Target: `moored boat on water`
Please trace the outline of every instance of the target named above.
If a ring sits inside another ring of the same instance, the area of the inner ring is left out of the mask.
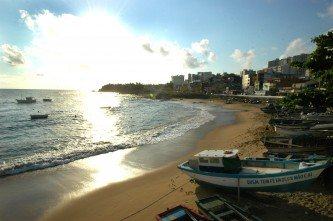
[[[25,104],[36,103],[36,99],[32,97],[27,97],[24,99],[16,99],[17,103],[21,104]]]
[[[33,114],[35,115],[30,115],[31,119],[31,120],[40,119],[44,119],[48,118],[48,114]]]
[[[307,187],[319,176],[324,169],[331,165],[330,160],[325,160],[314,162],[274,161],[260,161],[244,159],[245,160],[240,160],[237,154],[237,150],[226,151],[224,150],[206,150],[197,154],[188,161],[183,163],[178,166],[179,169],[188,175],[199,183],[215,185],[222,188],[259,191],[291,191]]]

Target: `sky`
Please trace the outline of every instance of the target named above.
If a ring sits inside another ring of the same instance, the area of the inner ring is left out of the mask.
[[[237,73],[244,68],[257,70],[267,67],[267,61],[303,53],[309,53],[315,48],[310,38],[325,33],[333,28],[333,0],[177,0],[105,0],[101,1],[83,0],[0,0],[0,88],[59,89],[71,89],[90,90],[97,89],[107,83],[123,83],[136,82],[157,84],[169,82],[172,75],[194,73],[201,71],[211,71],[215,73],[230,72]]]

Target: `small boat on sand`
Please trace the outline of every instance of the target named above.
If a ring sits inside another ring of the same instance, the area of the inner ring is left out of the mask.
[[[322,154],[330,154],[333,150],[333,138],[330,136],[315,136],[312,134],[306,134],[304,135],[291,137],[279,136],[267,136],[262,138],[262,141],[265,146],[270,154],[315,154],[313,153]]]
[[[333,123],[333,113],[332,113],[326,112],[328,113],[313,113],[305,114],[301,115],[301,119],[307,120],[311,120],[320,122],[325,123]]]
[[[210,218],[210,220],[219,221],[229,220],[238,221],[261,221],[261,219],[251,214],[244,209],[236,205],[217,195],[216,195],[196,201],[196,203],[199,209],[199,212]]]
[[[262,111],[267,114],[274,114],[278,112],[279,112],[280,108],[278,108],[273,104],[271,103],[269,104],[265,107],[261,108],[261,112]]]
[[[156,218],[157,221],[208,221],[210,220],[197,213],[185,206],[179,205],[170,209],[169,208],[165,211],[157,215]]]
[[[22,104],[27,104],[36,103],[36,99],[32,97],[27,97],[24,99],[16,99],[17,103]]]
[[[178,165],[178,168],[192,178],[199,184],[208,184],[223,188],[245,190],[278,192],[279,191],[289,191],[296,190],[307,187],[312,184],[317,177],[321,174],[324,169],[331,165],[330,160],[325,160],[314,162],[272,161],[260,161],[244,159],[245,160],[240,160],[237,154],[239,150],[205,150],[195,155],[188,161]]]
[[[31,120],[40,119],[44,119],[48,118],[48,114],[37,114],[33,115],[30,115],[31,119]]]
[[[52,102],[52,99],[50,98],[45,98],[44,97],[43,102]]]

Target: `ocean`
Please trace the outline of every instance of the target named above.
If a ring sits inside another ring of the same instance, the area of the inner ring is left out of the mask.
[[[189,103],[177,101],[163,101],[146,99],[131,95],[123,95],[115,93],[110,93],[52,90],[13,90],[1,89],[0,94],[0,176],[5,176],[61,165],[80,159],[117,150],[151,144],[175,138],[214,119],[214,115],[209,112],[209,106],[198,103]],[[37,102],[32,104],[18,104],[15,99],[30,96],[36,97]],[[30,114],[49,114],[48,119],[30,120]],[[42,98],[51,98],[53,102],[43,102]]]

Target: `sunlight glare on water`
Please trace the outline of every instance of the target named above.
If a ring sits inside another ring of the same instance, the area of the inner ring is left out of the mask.
[[[98,93],[85,93],[83,101],[83,113],[84,117],[89,123],[91,127],[89,132],[91,138],[93,142],[100,142],[113,139],[119,134],[117,123],[118,119],[117,115],[111,114],[106,113],[105,109],[113,109],[119,107],[120,103],[120,99],[118,94],[114,93],[107,93],[102,96]]]

